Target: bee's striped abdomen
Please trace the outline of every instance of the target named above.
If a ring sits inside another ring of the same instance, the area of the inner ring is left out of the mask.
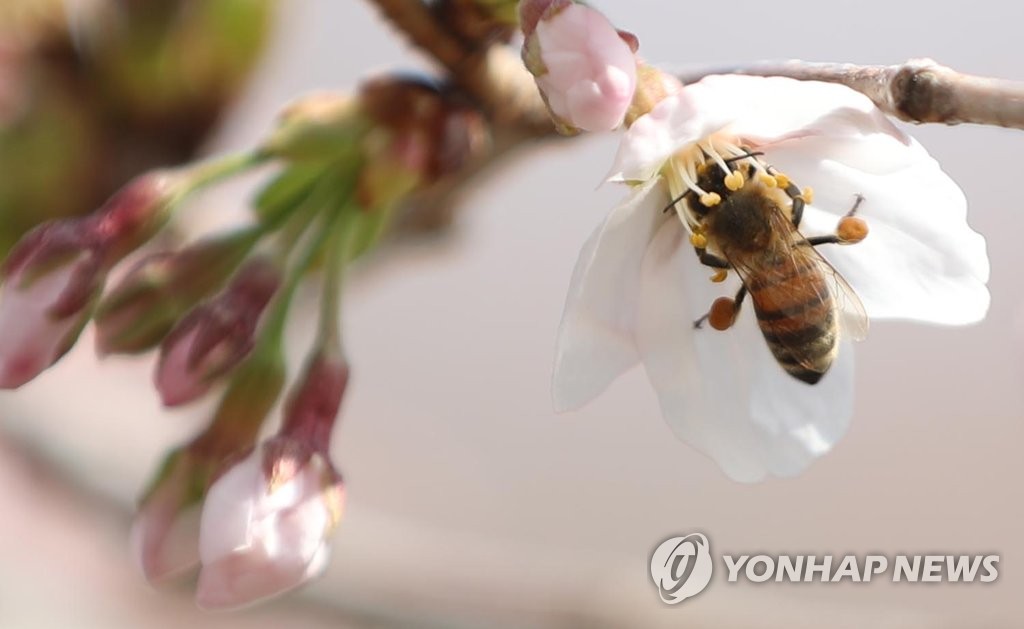
[[[837,352],[838,329],[835,303],[824,275],[812,257],[783,255],[772,265],[765,266],[771,272],[754,274],[747,277],[746,285],[752,299],[759,326],[774,357],[787,372],[798,379],[810,384],[818,382],[831,365]]]

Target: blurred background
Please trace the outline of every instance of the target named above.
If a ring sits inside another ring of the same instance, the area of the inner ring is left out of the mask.
[[[126,538],[134,503],[164,451],[201,427],[209,407],[165,414],[149,384],[152,358],[95,360],[90,331],[67,360],[17,393],[0,393],[0,492],[6,502],[0,522],[0,627],[463,627],[1018,627],[1024,619],[1021,479],[1024,475],[1024,286],[1019,280],[1024,222],[1017,179],[1023,132],[962,125],[911,130],[967,192],[972,226],[987,236],[992,267],[990,317],[980,326],[950,329],[881,322],[858,348],[857,405],[850,431],[837,447],[798,478],[742,486],[726,479],[715,464],[671,436],[641,370],[632,371],[583,411],[558,416],[551,411],[549,391],[554,335],[577,249],[623,192],[609,185],[595,190],[614,155],[615,136],[591,137],[525,152],[471,190],[449,234],[397,246],[367,262],[348,287],[346,330],[354,374],[333,456],[349,483],[348,513],[335,538],[333,561],[324,578],[295,595],[236,615],[209,615],[194,610],[190,583],[163,593],[149,589],[133,565]],[[282,104],[310,90],[346,88],[375,71],[428,67],[363,2],[228,0],[117,3],[126,11],[88,42],[67,38],[59,0],[0,0],[0,249],[35,221],[91,209],[137,169],[250,146],[268,129]],[[637,33],[647,59],[672,66],[789,58],[887,64],[927,55],[960,71],[1024,80],[1018,55],[999,53],[1018,39],[1024,4],[977,0],[968,11],[940,11],[934,3],[887,1],[679,3],[647,1],[597,3],[617,26]],[[714,554],[1000,554],[999,580],[991,584],[726,584],[721,570],[706,592],[678,607],[664,607],[648,579],[649,554],[666,536],[706,532]],[[243,218],[252,180],[221,187],[193,202],[181,229],[196,233]],[[309,307],[295,326],[295,361],[314,318]],[[73,3],[72,19],[91,19],[98,1]]]

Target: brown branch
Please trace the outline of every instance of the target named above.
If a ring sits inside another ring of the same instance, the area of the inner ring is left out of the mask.
[[[494,123],[514,127],[528,137],[539,137],[554,133],[554,128],[537,90],[533,78],[524,68],[518,56],[501,42],[480,42],[479,46],[465,41],[448,28],[448,23],[438,18],[422,0],[370,0],[390,22],[416,46],[426,53],[445,69],[453,81],[482,107]]]
[[[399,222],[395,236],[431,232],[448,226],[453,215],[453,202],[468,183],[518,147],[533,140],[557,136],[531,76],[524,68],[518,56],[503,44],[492,40],[468,38],[454,27],[451,12],[465,9],[466,3],[448,3],[449,14],[442,16],[421,0],[370,0],[393,25],[439,64],[459,88],[479,104],[491,122],[495,145],[456,175],[431,187],[412,201]],[[716,68],[701,68],[680,77],[686,84],[712,74],[740,74],[762,76],[777,76],[842,84],[866,95],[885,113],[908,122],[956,124],[965,122],[1024,129],[1024,83],[962,74],[928,59],[914,59],[898,66],[876,66],[795,61],[757,63]]]
[[[460,41],[437,22],[428,7],[419,0],[372,0],[384,16],[409,38],[413,44],[420,48],[453,73],[460,67],[468,53]]]
[[[843,84],[868,96],[883,112],[908,122],[953,124],[972,123],[1024,129],[1024,83],[963,74],[928,59],[913,59],[901,65],[887,66],[861,66],[849,64],[803,62],[804,61],[765,62],[711,69],[702,69],[684,74],[679,78],[688,83],[712,74],[738,74],[760,76],[782,76],[802,80],[813,80]]]
[[[472,40],[463,29],[457,33],[453,30],[459,21],[453,13],[474,5],[456,3],[447,5],[447,19],[443,19],[421,0],[370,0],[395,28],[442,67],[456,86],[478,104],[486,115],[491,126],[492,146],[456,174],[437,183],[414,198],[402,212],[393,234],[399,237],[412,234],[434,233],[448,226],[454,214],[454,201],[482,171],[488,170],[519,146],[541,139],[558,137],[532,76],[525,69],[518,55],[502,42],[487,38]]]

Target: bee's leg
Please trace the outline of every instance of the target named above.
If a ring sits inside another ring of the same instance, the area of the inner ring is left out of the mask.
[[[795,227],[799,227],[802,220],[802,216],[805,205],[805,201],[798,187],[791,182],[784,189],[787,195],[791,198],[792,206],[791,221]]]
[[[863,196],[858,194],[853,206],[839,221],[835,234],[808,238],[808,243],[813,246],[825,244],[854,244],[863,240],[868,234],[868,227],[866,222],[855,215],[864,200]]]
[[[706,249],[695,247],[695,250],[701,263],[708,267],[718,269],[718,271],[710,278],[712,282],[719,283],[723,281],[727,278],[727,271],[732,268],[729,262],[706,251]]]
[[[701,329],[706,320],[715,330],[723,331],[732,326],[738,315],[744,299],[747,293],[746,285],[742,285],[734,298],[722,297],[715,300],[708,312],[694,322],[694,329]]]
[[[709,267],[719,269],[731,269],[729,262],[710,253],[705,249],[694,248],[701,263]]]

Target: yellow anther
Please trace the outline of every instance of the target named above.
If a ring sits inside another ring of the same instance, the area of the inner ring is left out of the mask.
[[[706,248],[707,244],[707,238],[701,233],[695,232],[690,235],[690,242],[695,248],[702,249]]]
[[[721,197],[718,193],[712,192],[701,195],[700,200],[701,204],[707,207],[712,207],[719,204],[721,201]]]
[[[801,192],[800,197],[808,204],[813,204],[814,194],[812,187],[805,187]]]
[[[785,175],[781,173],[777,173],[773,176],[779,188],[786,188],[790,183],[789,178]]]
[[[761,173],[758,178],[760,182],[764,185],[769,188],[774,188],[778,185],[776,177],[774,177],[766,173]]]
[[[733,171],[724,177],[724,185],[731,191],[736,191],[743,187],[745,182],[743,174],[739,171]]]
[[[710,277],[711,281],[715,283],[720,283],[724,281],[727,277],[728,273],[727,269],[719,269],[715,274]]]

